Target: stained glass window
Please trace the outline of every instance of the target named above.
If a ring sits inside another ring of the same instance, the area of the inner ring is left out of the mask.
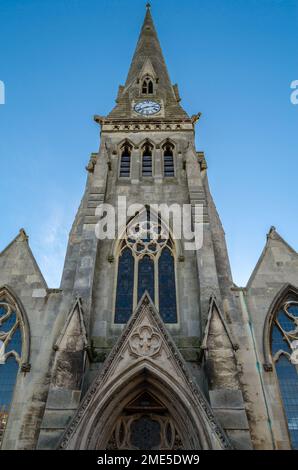
[[[279,381],[280,391],[283,402],[285,414],[287,419],[288,427],[293,449],[298,449],[298,301],[288,300],[278,312],[273,322],[273,326],[271,338],[271,349],[276,371]]]
[[[153,302],[155,301],[154,276],[154,262],[152,258],[146,255],[139,261],[138,270],[138,302],[146,290],[147,290]]]
[[[115,310],[115,323],[126,323],[143,295],[147,291],[159,310],[161,316],[166,323],[177,323],[176,289],[175,272],[174,244],[166,227],[160,221],[157,217],[155,221],[150,219],[150,214],[146,213],[140,219],[132,221],[128,226],[121,247],[117,277],[117,286]],[[134,277],[134,271],[135,265],[138,275]],[[157,295],[156,286],[158,286],[158,291],[159,295]]]
[[[177,318],[176,293],[175,280],[174,259],[172,254],[169,248],[165,247],[162,251],[159,261],[159,311],[161,316],[166,323],[177,323]]]
[[[15,307],[6,302],[0,300],[0,447],[2,442],[14,389],[20,361],[22,349],[22,338],[20,328],[20,321],[17,315]]]
[[[117,285],[116,299],[115,316],[115,323],[126,323],[130,317],[132,312],[133,304],[134,276],[134,258],[130,249],[131,248],[125,248],[122,252],[119,258],[118,270]]]
[[[149,416],[144,415],[139,417],[139,419],[133,421],[131,426],[130,433],[130,438],[133,448],[145,450],[157,449],[160,447],[161,435],[161,425],[158,421],[153,419]]]

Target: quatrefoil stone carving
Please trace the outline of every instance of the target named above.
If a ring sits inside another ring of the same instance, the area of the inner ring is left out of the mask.
[[[142,357],[143,356],[147,357],[151,357],[159,353],[161,347],[162,341],[160,335],[149,325],[143,325],[136,328],[131,337],[129,341],[130,350],[132,354],[138,357]]]

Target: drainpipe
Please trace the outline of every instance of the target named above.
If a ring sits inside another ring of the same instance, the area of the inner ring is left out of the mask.
[[[268,403],[266,391],[264,384],[258,352],[256,346],[256,341],[250,315],[245,296],[243,289],[239,289],[240,301],[242,309],[245,319],[249,326],[249,330],[253,345],[255,355],[256,359],[256,366],[259,376],[262,390],[265,403],[268,424],[269,426],[272,444],[274,451],[276,448],[274,436]]]

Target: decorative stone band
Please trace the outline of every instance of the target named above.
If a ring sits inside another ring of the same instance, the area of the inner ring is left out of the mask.
[[[134,119],[124,120],[108,120],[103,117],[99,116],[94,116],[94,121],[101,125],[102,132],[109,132],[107,133],[115,132],[150,131],[158,132],[183,130],[184,131],[189,131],[193,132],[194,128],[194,124],[191,119],[187,119],[184,121],[180,119],[176,120],[160,120],[155,118],[153,122],[148,120],[148,118],[144,120],[140,119],[132,120]]]

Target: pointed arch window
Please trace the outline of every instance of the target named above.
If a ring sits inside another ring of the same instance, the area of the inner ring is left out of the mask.
[[[162,252],[159,258],[159,283],[158,281],[159,289],[159,308],[160,314],[166,323],[176,323],[177,319],[176,293],[175,284],[175,272],[174,259],[173,255],[171,251],[168,247],[165,247]]]
[[[154,277],[154,260],[148,255],[146,255],[142,258],[141,258],[138,264],[138,302],[147,290],[153,302],[155,300]]]
[[[273,360],[275,364],[275,368],[279,383],[280,392],[287,421],[290,438],[293,449],[298,449],[298,299],[288,298],[277,311],[273,319],[271,334],[271,352]]]
[[[27,344],[25,353],[22,351],[24,328],[24,320],[17,305],[9,294],[2,289],[0,292],[0,447],[1,447],[9,413],[18,372],[21,364],[25,370],[27,364],[22,363],[22,357],[30,352]]]
[[[125,143],[121,148],[120,166],[120,170],[119,175],[124,178],[128,178],[130,177],[131,159],[131,154],[132,148],[130,144],[129,143]]]
[[[174,160],[174,146],[170,143],[166,143],[163,147],[163,159],[164,173],[164,177],[174,177],[175,175]]]
[[[118,260],[118,267],[116,289],[115,316],[115,323],[126,323],[146,290],[158,309],[163,320],[167,323],[177,323],[176,279],[175,270],[175,253],[173,240],[171,238],[166,227],[164,227],[160,220],[150,220],[148,212],[139,219],[134,219],[127,227],[124,239],[121,243],[120,253]]]
[[[142,176],[147,177],[151,177],[152,175],[152,151],[153,149],[151,145],[149,144],[145,144],[144,148],[143,146],[142,159]]]
[[[130,316],[133,306],[133,298],[134,276],[134,258],[131,250],[125,246],[119,257],[118,266],[116,308],[115,323],[126,323]]]
[[[152,79],[148,76],[147,76],[143,79],[142,84],[142,94],[149,95],[153,94],[154,92],[154,88]]]

